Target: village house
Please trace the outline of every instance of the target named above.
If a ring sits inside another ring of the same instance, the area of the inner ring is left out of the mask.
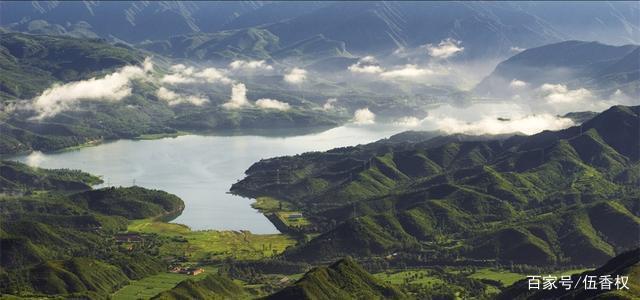
[[[143,237],[138,234],[134,233],[119,233],[114,236],[115,239],[117,243],[143,243],[144,241]]]

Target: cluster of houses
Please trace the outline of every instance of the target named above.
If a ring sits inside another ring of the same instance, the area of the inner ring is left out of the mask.
[[[190,275],[194,276],[199,274],[204,273],[205,270],[203,268],[195,267],[174,266],[169,269],[169,272],[173,273]]]
[[[144,244],[144,238],[140,235],[136,233],[119,233],[114,236],[114,238],[117,244],[126,249],[130,251],[139,246],[145,245]]]

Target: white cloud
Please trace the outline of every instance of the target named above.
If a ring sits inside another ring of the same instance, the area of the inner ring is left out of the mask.
[[[45,160],[45,156],[42,152],[38,151],[32,151],[26,158],[25,162],[28,166],[35,167],[39,167],[44,160]]]
[[[377,63],[377,59],[373,56],[370,55],[362,57],[359,61],[363,63],[368,63],[370,64]]]
[[[461,133],[474,135],[489,134],[502,134],[515,133],[534,134],[546,130],[560,130],[575,124],[569,119],[560,117],[554,114],[545,112],[537,113],[530,107],[511,102],[503,103],[477,103],[465,108],[448,105],[442,105],[430,110],[427,117],[421,120],[414,117],[405,117],[395,121],[393,125],[407,127],[417,127],[423,130],[440,130],[447,134]]]
[[[354,73],[355,73],[375,74],[383,72],[384,70],[383,68],[377,65],[366,65],[354,64],[350,66],[349,65],[348,70]]]
[[[569,119],[559,117],[553,113],[537,111],[526,105],[521,105],[511,102],[503,103],[478,103],[464,108],[447,105],[443,105],[429,111],[427,117],[421,121],[421,126],[432,130],[441,130],[448,134],[456,133],[475,134],[473,135],[486,134],[499,134],[514,133],[518,132],[526,134],[534,134],[546,130],[558,130],[566,128],[573,125],[573,122]]]
[[[143,62],[143,71],[144,69],[145,73],[149,73],[153,71],[154,67],[152,59],[150,57],[146,57]]]
[[[156,96],[162,100],[169,101],[173,100],[178,98],[179,96],[178,94],[164,87],[160,87],[156,92]]]
[[[354,112],[353,122],[356,124],[371,124],[375,123],[375,114],[372,112],[367,108],[361,108],[363,109],[359,109]]]
[[[584,88],[581,88],[573,90],[568,89],[566,85],[560,84],[554,84],[544,83],[539,89],[543,98],[550,104],[573,104],[593,100],[594,96],[590,91]]]
[[[201,96],[191,95],[182,95],[168,89],[164,87],[160,87],[156,92],[156,96],[160,99],[168,103],[168,105],[173,106],[180,104],[191,104],[196,106],[200,106],[210,101],[208,99]]]
[[[176,102],[173,103],[175,104],[169,103],[171,105],[184,104],[188,103],[196,106],[200,106],[210,101],[206,98],[201,96],[193,95],[189,95],[180,99]]]
[[[527,49],[515,46],[512,46],[510,49],[511,52],[517,52],[515,53],[521,52]]]
[[[509,84],[510,88],[515,89],[519,89],[527,87],[528,84],[525,82],[517,79],[513,79]]]
[[[177,65],[172,65],[170,68],[171,71],[176,72],[181,72],[188,68],[183,64],[175,64]]]
[[[251,106],[250,102],[247,99],[246,95],[247,91],[246,86],[242,83],[238,83],[232,85],[231,97],[229,101],[223,104],[223,107],[227,109],[238,109],[247,106]]]
[[[232,80],[231,80],[224,75],[220,70],[213,68],[210,67],[200,71],[193,74],[193,77],[198,78],[204,81],[209,83],[220,82],[226,84],[232,83]]]
[[[429,55],[436,58],[445,59],[456,55],[463,51],[464,47],[461,46],[461,42],[451,38],[446,39],[441,41],[438,45],[428,44],[426,46],[427,51]]]
[[[180,73],[177,73],[173,74],[165,74],[161,80],[162,83],[172,84],[173,85],[180,84],[195,83],[196,79],[192,77],[184,75]]]
[[[292,69],[289,73],[284,76],[284,80],[289,83],[293,84],[297,84],[301,83],[306,80],[307,76],[307,71],[303,69],[297,67]]]
[[[566,128],[575,124],[570,119],[562,118],[549,114],[539,114],[537,115],[530,115],[511,119],[501,120],[495,117],[486,116],[477,121],[469,122],[451,117],[428,117],[423,121],[430,123],[436,128],[448,134],[461,133],[477,135],[484,134],[505,134],[518,132],[530,135],[546,130],[558,130]]]
[[[419,67],[413,64],[408,64],[401,68],[384,72],[379,75],[383,78],[391,79],[406,78],[414,78],[423,76],[433,74],[433,71],[429,69]]]
[[[37,97],[33,101],[31,106],[38,114],[37,119],[47,118],[55,115],[62,111],[72,109],[78,102],[86,100],[97,100],[118,101],[130,95],[132,90],[130,84],[132,80],[137,79],[144,78],[146,75],[145,69],[139,66],[125,66],[116,71],[101,78],[92,78],[87,80],[71,82],[61,85],[54,85],[44,91]],[[149,69],[150,62],[147,62],[145,68]]]
[[[348,70],[354,73],[376,74],[385,71],[380,65],[379,67],[377,60],[372,56],[366,56],[358,60],[358,62],[348,67]]]
[[[264,98],[266,99],[260,99],[255,102],[256,106],[260,108],[267,109],[271,109],[283,111],[286,111],[290,109],[290,105],[287,103],[272,99],[268,99]]]
[[[214,83],[219,82],[225,84],[229,84],[234,82],[226,76],[223,70],[219,70],[211,67],[196,71],[195,67],[187,67],[182,64],[177,64],[169,68],[173,73],[164,75],[160,82],[173,85],[183,84],[206,83]]]
[[[255,60],[251,61],[239,60],[235,60],[229,64],[229,67],[233,70],[273,70],[273,67],[265,62],[265,60]]]
[[[323,110],[331,110],[335,108],[335,105],[334,105],[338,100],[335,98],[329,98],[325,103],[323,106]]]

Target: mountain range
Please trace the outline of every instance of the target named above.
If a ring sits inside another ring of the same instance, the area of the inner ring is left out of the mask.
[[[532,2],[467,3],[367,2],[307,2],[303,4],[287,2],[250,2],[218,3],[162,1],[158,2],[116,2],[88,1],[80,3],[50,2],[19,2],[3,1],[0,25],[8,29],[36,33],[59,34],[87,37],[99,37],[135,43],[147,41],[177,40],[177,36],[205,35],[212,33],[253,28],[265,31],[278,38],[281,48],[318,36],[329,41],[344,43],[346,51],[358,55],[389,54],[398,49],[419,47],[428,44],[436,44],[447,38],[453,38],[462,42],[465,48],[464,58],[503,57],[513,53],[513,48],[528,48],[569,39],[596,40],[615,44],[638,43],[638,26],[635,21],[640,15],[638,7],[629,2],[591,3],[575,6],[562,3]]]
[[[484,79],[474,88],[479,95],[500,96],[507,96],[518,86],[513,86],[512,82],[516,80],[531,87],[538,87],[546,83],[567,85],[570,89],[588,88],[592,90],[605,90],[607,95],[612,93],[619,89],[630,95],[638,95],[640,91],[640,46],[636,45],[613,46],[594,42],[572,41],[566,41],[525,50],[498,64],[493,72]]]
[[[284,253],[291,260],[324,261],[347,255],[360,257],[383,256],[399,251],[418,261],[487,260],[539,265],[600,264],[622,251],[635,245],[640,222],[637,199],[638,173],[640,149],[640,107],[615,106],[578,126],[558,131],[546,131],[529,136],[489,137],[410,135],[365,145],[263,160],[246,170],[247,177],[232,186],[232,192],[251,197],[270,196],[286,202],[305,213],[313,224],[306,232],[315,234],[313,239]]]

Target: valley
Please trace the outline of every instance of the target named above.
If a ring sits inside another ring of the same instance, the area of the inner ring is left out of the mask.
[[[436,2],[90,1],[0,1],[0,299],[519,299],[636,299],[640,297],[640,9],[636,2],[558,2],[554,1]]]

